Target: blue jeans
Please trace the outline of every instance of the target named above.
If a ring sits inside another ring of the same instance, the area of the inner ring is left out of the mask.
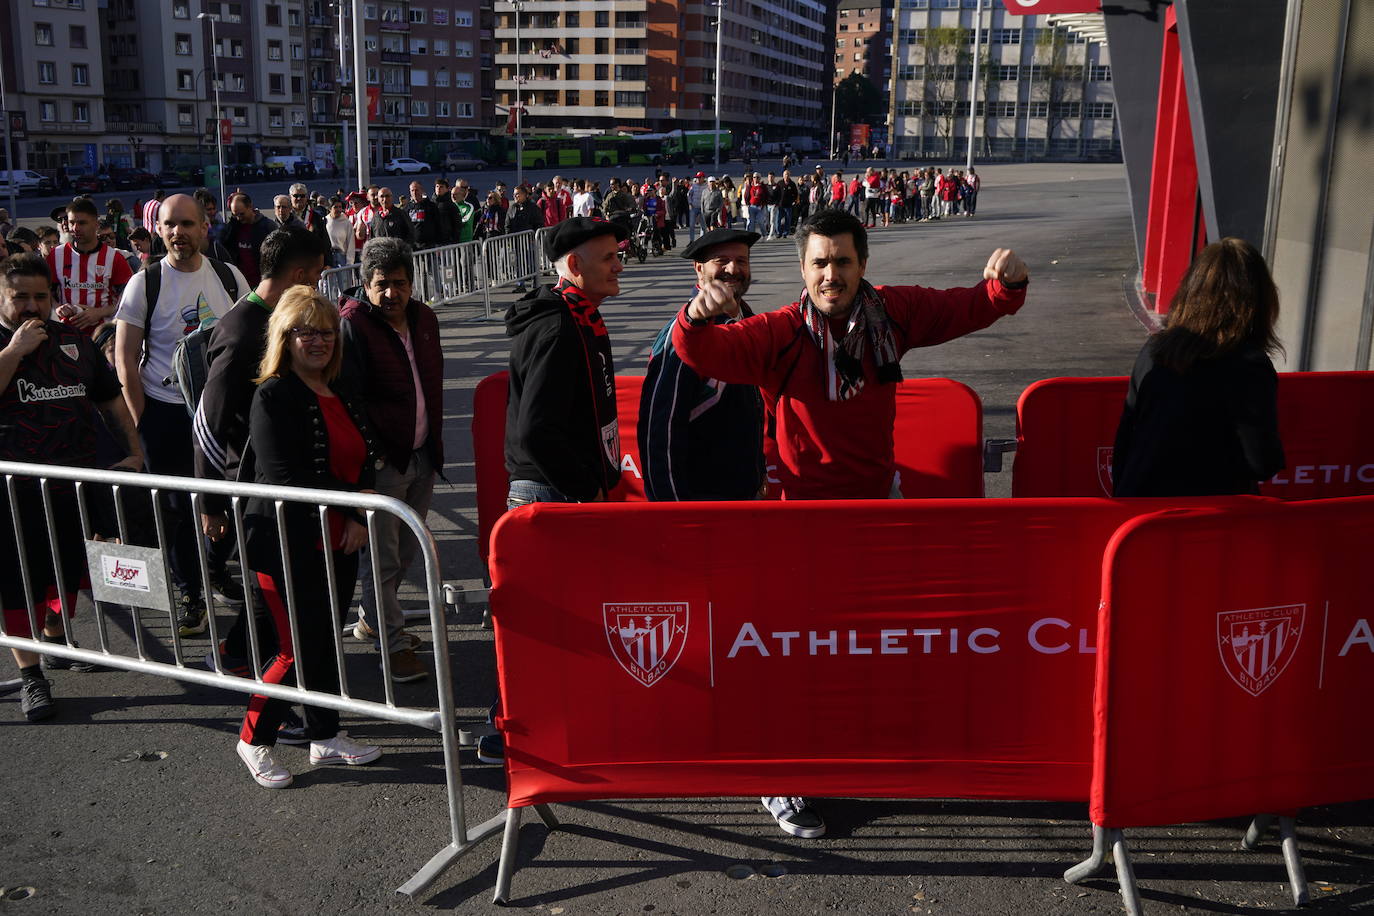
[[[508,490],[507,505],[508,510],[533,503],[540,502],[574,502],[551,485],[535,481],[518,479],[510,481]]]

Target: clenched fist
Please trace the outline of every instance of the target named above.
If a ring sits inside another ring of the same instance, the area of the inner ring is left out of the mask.
[[[23,322],[15,332],[6,348],[11,349],[20,357],[26,356],[35,350],[49,338],[44,321],[34,318]]]
[[[1004,284],[1018,284],[1028,280],[1028,270],[1026,264],[1010,249],[999,248],[994,251],[988,261],[983,273],[984,279],[995,279]]]
[[[729,284],[723,281],[714,280],[706,283],[688,306],[687,317],[693,320],[705,320],[720,315],[738,314],[739,308],[734,290]]]

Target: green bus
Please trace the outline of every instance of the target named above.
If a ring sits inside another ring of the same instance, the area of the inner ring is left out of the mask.
[[[712,161],[715,154],[715,140],[717,132],[710,130],[680,130],[660,135],[662,139],[662,152],[665,160],[677,164],[703,163]],[[732,135],[729,130],[722,129],[719,133],[719,146],[722,160],[728,160],[730,152],[733,146]]]

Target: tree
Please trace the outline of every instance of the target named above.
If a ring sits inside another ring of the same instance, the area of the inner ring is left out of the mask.
[[[1079,126],[1078,133],[1081,154],[1084,65],[1069,63],[1070,50],[1067,33],[1059,29],[1039,29],[1036,36],[1033,59],[1039,74],[1032,82],[1032,99],[1046,103],[1046,132],[1042,155],[1049,156],[1052,141],[1060,126],[1071,118],[1067,111],[1076,104],[1079,115],[1071,120]]]
[[[835,91],[835,117],[837,129],[847,132],[850,125],[856,123],[867,123],[871,124],[885,116],[885,107],[882,93],[864,73],[854,72],[837,84]]]
[[[972,54],[969,48],[972,38],[972,31],[965,28],[932,28],[926,30],[922,44],[925,53],[922,114],[924,118],[933,118],[938,135],[945,140],[944,156],[953,156],[953,139],[959,93],[959,80],[962,75],[966,81],[971,75]]]

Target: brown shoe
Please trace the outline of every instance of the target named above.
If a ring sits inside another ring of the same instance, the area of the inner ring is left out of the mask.
[[[406,648],[390,653],[391,680],[398,683],[405,683],[424,679],[428,674],[427,670],[418,659],[412,649]]]

